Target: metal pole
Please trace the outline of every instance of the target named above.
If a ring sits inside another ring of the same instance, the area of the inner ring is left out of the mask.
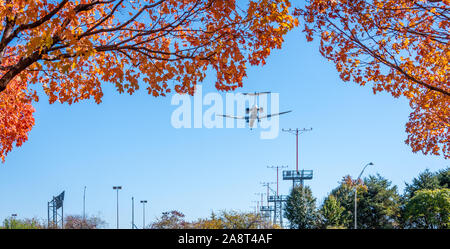
[[[63,203],[61,206],[61,211],[62,209],[61,214],[61,229],[64,229],[64,218]]]
[[[297,127],[296,132],[296,170],[298,174],[298,137],[299,131]]]
[[[117,229],[119,229],[119,200],[118,202],[119,194],[119,190],[122,189],[122,186],[113,186],[113,189],[117,191],[116,194],[117,192]]]
[[[143,204],[143,229],[145,229],[145,201]]]
[[[279,178],[278,175],[279,168],[277,165],[277,198],[278,196],[278,192],[279,188],[278,179]]]
[[[367,166],[371,165],[375,165],[371,162],[367,164],[363,167],[363,168],[357,179],[356,178],[355,189],[354,204],[355,208],[354,213],[354,229],[357,229],[357,185],[356,185],[363,173]]]
[[[132,197],[132,229],[134,229],[134,197]]]
[[[357,188],[355,184],[355,188],[354,203],[354,229],[357,229]]]
[[[119,209],[118,194],[119,193],[118,189],[116,190],[117,194],[117,199],[116,197],[117,201],[117,229],[119,229]]]
[[[147,202],[147,200],[143,200],[139,201],[143,204],[143,225],[142,229],[145,229],[145,205]]]
[[[48,211],[48,230],[50,227],[50,202],[48,202],[48,207],[47,205]]]
[[[82,228],[83,228],[85,221],[86,223],[85,208],[85,198],[86,190],[86,186],[84,186],[83,202],[83,219]]]

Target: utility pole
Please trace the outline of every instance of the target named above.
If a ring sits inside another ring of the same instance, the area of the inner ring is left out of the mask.
[[[119,229],[119,201],[118,203],[119,190],[123,189],[122,188],[122,186],[113,186],[113,189],[116,190],[117,194],[117,229]]]

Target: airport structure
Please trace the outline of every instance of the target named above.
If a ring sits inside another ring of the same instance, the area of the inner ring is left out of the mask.
[[[272,213],[274,213],[275,209],[274,206],[271,206],[269,200],[268,202],[268,198],[270,195],[270,191],[275,192],[275,191],[270,188],[270,184],[275,184],[275,182],[262,182],[264,183],[260,183],[265,187],[267,187],[267,191],[266,195],[267,199],[267,205],[263,205],[265,204],[263,202],[260,207],[260,212],[262,216],[266,221],[270,221],[273,216]]]
[[[268,203],[273,203],[273,210],[274,208],[273,215],[273,223],[276,224],[280,225],[281,228],[283,228],[283,203],[287,201],[287,196],[283,195],[279,195],[279,169],[287,168],[287,166],[268,166],[268,168],[276,169],[277,171],[277,185],[276,194],[274,195],[269,195],[267,199]]]
[[[56,196],[57,197],[53,196],[52,200],[48,203],[48,228],[56,228],[60,225],[63,230],[64,226],[64,217],[63,206],[65,190],[60,195]]]
[[[283,171],[283,180],[292,180],[293,186],[293,188],[297,186],[303,186],[304,184],[304,180],[311,180],[313,177],[313,171],[311,170],[299,170],[298,164],[299,160],[298,153],[298,140],[299,134],[301,134],[305,132],[312,131],[312,128],[308,129],[301,129],[295,128],[297,129],[282,129],[282,131],[291,133],[292,134],[296,135],[296,170],[287,170]]]
[[[267,206],[262,201],[259,209],[261,216],[267,221],[271,221],[276,224],[283,228],[283,212],[284,204],[287,200],[288,196],[279,194],[279,170],[288,167],[286,166],[271,166],[267,168],[272,168],[277,170],[277,181],[269,183],[262,183],[267,189]],[[313,176],[313,170],[299,170],[299,154],[298,156],[299,146],[298,139],[299,135],[305,132],[311,131],[313,128],[307,129],[297,129],[282,129],[283,132],[288,132],[296,136],[296,166],[295,170],[283,170],[282,173],[283,180],[287,180],[292,181],[292,188],[300,186],[304,186],[304,180],[312,180]],[[276,182],[277,186],[276,191],[270,188],[270,184],[275,184]]]

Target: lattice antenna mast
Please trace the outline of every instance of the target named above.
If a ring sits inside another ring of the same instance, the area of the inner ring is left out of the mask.
[[[287,168],[289,166],[267,166],[267,168],[269,168],[276,169],[277,171],[277,187],[276,196],[279,196],[279,169]]]
[[[288,132],[292,134],[296,135],[296,169],[297,173],[299,171],[298,166],[298,135],[303,133],[305,132],[312,131],[312,128],[308,129],[301,129],[295,128],[297,129],[282,129],[283,132]]]

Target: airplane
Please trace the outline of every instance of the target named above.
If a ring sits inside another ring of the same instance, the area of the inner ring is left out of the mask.
[[[259,124],[259,122],[262,120],[260,119],[269,118],[273,116],[276,116],[292,112],[292,110],[287,111],[278,113],[265,115],[263,116],[258,116],[259,112],[263,112],[263,108],[262,107],[258,107],[256,103],[256,97],[255,97],[255,101],[252,107],[250,108],[246,108],[246,114],[250,114],[249,115],[243,116],[239,116],[227,115],[217,114],[217,116],[222,116],[222,117],[238,119],[245,119],[247,123],[249,123],[250,130],[252,130],[255,120],[257,120]],[[257,92],[253,93],[241,93],[244,95],[252,96],[257,96],[265,94],[270,94],[270,92]]]

